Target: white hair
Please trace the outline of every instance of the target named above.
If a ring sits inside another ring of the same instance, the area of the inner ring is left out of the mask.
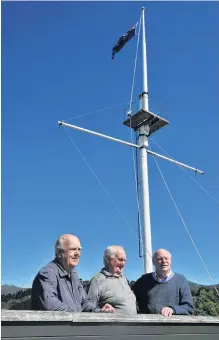
[[[65,235],[61,235],[57,240],[55,246],[55,255],[57,258],[60,257],[60,253],[62,253],[65,249],[65,242],[66,240]]]
[[[171,253],[165,249],[157,249],[154,253],[152,257],[153,262],[155,262],[156,258],[157,258],[157,254],[159,251],[163,251],[167,253],[168,253],[168,254],[171,260],[172,256]]]
[[[116,246],[109,246],[105,249],[104,254],[103,260],[105,268],[109,268],[109,264],[111,259],[115,258],[119,249],[125,250],[122,248],[124,247]]]

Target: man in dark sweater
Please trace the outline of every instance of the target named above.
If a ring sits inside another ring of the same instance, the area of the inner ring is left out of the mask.
[[[138,304],[139,313],[146,314],[161,314],[165,316],[171,316],[172,314],[183,315],[189,315],[193,314],[193,300],[188,282],[184,276],[180,274],[174,273],[171,270],[171,255],[166,249],[158,249],[153,256],[153,263],[155,267],[155,272],[146,274],[139,278],[132,287],[134,293]]]

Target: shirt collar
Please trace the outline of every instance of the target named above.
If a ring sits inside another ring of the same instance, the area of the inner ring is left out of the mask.
[[[160,278],[156,271],[154,272],[153,273],[153,277],[154,277],[156,281],[161,282],[169,281],[167,280],[170,279],[174,274],[170,269],[169,273],[165,276],[166,277]]]
[[[100,272],[102,273],[107,277],[115,277],[120,278],[118,277],[123,277],[123,274],[119,275],[115,274],[111,274],[108,270],[107,271],[105,267],[103,268],[102,268]]]
[[[66,271],[56,257],[54,261],[53,261],[57,266],[58,271],[61,278],[62,277],[66,276],[70,277],[68,272]],[[73,268],[71,272],[71,276],[72,275],[76,272],[75,268]]]

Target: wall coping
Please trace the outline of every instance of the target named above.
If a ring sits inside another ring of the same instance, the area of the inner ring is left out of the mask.
[[[50,311],[43,311],[11,310],[1,310],[1,322],[23,322],[21,321],[29,322],[56,322],[85,323],[147,323],[145,324],[152,323],[168,323],[199,324],[212,324],[219,325],[219,317],[207,316],[184,316],[176,315],[169,317],[165,317],[161,315],[139,314],[133,316],[117,313],[113,314],[109,313],[78,313]]]

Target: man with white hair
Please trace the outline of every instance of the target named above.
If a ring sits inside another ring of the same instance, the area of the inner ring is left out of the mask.
[[[171,256],[170,252],[164,249],[158,249],[153,256],[153,263],[155,267],[155,272],[146,274],[139,278],[132,287],[132,289],[136,297],[140,313],[145,314],[161,314],[164,316],[171,316],[172,314],[185,315],[193,314],[193,300],[188,282],[184,276],[180,274],[171,272]]]
[[[80,281],[75,268],[78,264],[82,249],[80,241],[75,235],[65,234],[60,236],[56,242],[55,249],[55,259],[39,271],[34,280],[32,285],[31,306],[33,310],[63,311],[72,312],[114,312],[113,307],[107,304],[103,305],[101,309],[89,299]]]
[[[88,288],[88,295],[95,304],[97,304],[100,308],[107,303],[114,307],[115,312],[120,312],[128,314],[137,314],[136,305],[136,299],[129,285],[127,280],[123,274],[123,270],[125,266],[126,260],[126,254],[124,249],[120,246],[110,246],[105,249],[104,255],[104,266],[99,273],[94,276],[91,281]]]

